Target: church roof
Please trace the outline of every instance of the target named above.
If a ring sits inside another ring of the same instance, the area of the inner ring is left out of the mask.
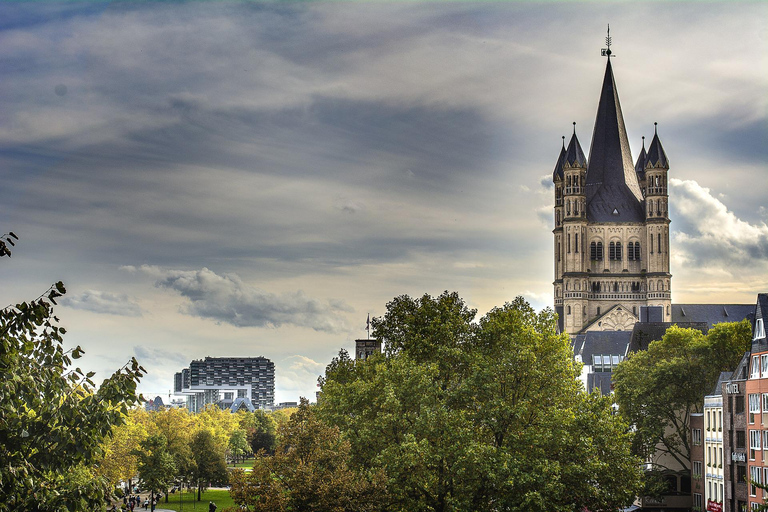
[[[587,159],[581,147],[575,132],[575,127],[574,132],[567,148],[565,158],[565,162],[571,167],[587,167]]]
[[[638,180],[641,181],[645,178],[645,164],[647,157],[647,155],[644,144],[645,137],[643,137],[643,143],[642,148],[635,165],[635,171],[637,175]]]
[[[591,222],[643,222],[645,217],[642,203],[643,199],[632,160],[624,122],[610,60],[608,59],[596,117],[589,157],[589,163],[586,177],[587,217]]]
[[[644,167],[649,167],[647,166],[655,167],[660,166],[666,169],[669,169],[668,160],[658,137],[656,132],[648,151]]]
[[[725,322],[738,322],[746,318],[751,318],[754,313],[755,306],[752,304],[679,304],[673,303],[671,306],[671,320],[673,323],[696,322],[706,322],[710,328],[718,323]]]
[[[563,168],[566,154],[566,150],[563,139],[563,146],[554,169],[553,174],[553,181],[557,180],[558,178],[562,180],[564,176],[563,173]]]

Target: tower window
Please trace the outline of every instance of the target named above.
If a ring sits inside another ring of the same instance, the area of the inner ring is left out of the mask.
[[[568,306],[567,309],[567,314],[570,315],[571,315],[571,306]]]
[[[603,246],[602,242],[597,242],[597,248],[596,259],[598,260],[602,260],[603,258]]]
[[[578,233],[576,234],[575,235],[575,253],[578,253],[579,251],[579,237]]]
[[[595,242],[591,242],[590,247],[590,259],[592,260],[596,260],[597,258],[597,247]]]
[[[657,248],[659,253],[663,252],[662,251],[661,249],[662,245],[661,240],[661,233],[658,233],[657,238]]]
[[[636,242],[634,248],[634,259],[639,261],[641,259],[640,254],[640,242]]]
[[[610,260],[614,260],[616,259],[615,248],[615,244],[614,242],[610,242],[609,247],[609,258]]]
[[[617,260],[621,260],[622,258],[622,247],[621,242],[617,242],[616,245],[616,258]]]

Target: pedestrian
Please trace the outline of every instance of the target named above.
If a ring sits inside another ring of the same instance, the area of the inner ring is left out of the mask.
[[[216,512],[217,507],[214,502],[209,502],[209,512]]]

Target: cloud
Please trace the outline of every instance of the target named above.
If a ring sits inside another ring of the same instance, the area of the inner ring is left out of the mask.
[[[292,325],[330,333],[338,333],[346,330],[346,323],[343,314],[354,310],[342,300],[320,300],[308,297],[301,291],[279,295],[267,292],[244,283],[237,274],[220,275],[206,268],[190,271],[165,269],[144,265],[141,270],[157,279],[156,286],[177,291],[191,302],[182,309],[186,314],[210,319],[240,327],[272,327],[277,328],[283,325]]]
[[[676,261],[684,265],[694,265],[706,270],[718,273],[735,274],[742,273],[747,269],[755,269],[764,268],[768,259],[768,225],[763,222],[752,224],[740,219],[706,188],[691,180],[670,179],[670,204],[675,224],[679,226],[672,234]]]
[[[62,305],[75,309],[85,310],[100,314],[105,314],[132,317],[138,317],[142,315],[142,311],[135,298],[129,297],[128,295],[92,290],[87,290],[77,295],[68,296],[61,299]]]
[[[188,355],[178,352],[173,352],[158,348],[139,345],[134,346],[134,355],[140,363],[146,367],[150,362],[156,363],[161,362],[166,365],[173,363],[181,368],[189,365],[190,359]]]
[[[276,363],[276,388],[280,393],[280,397],[276,401],[297,401],[300,396],[308,398],[311,402],[315,401],[315,392],[317,389],[317,378],[325,373],[325,365],[305,356],[295,355],[286,358]]]

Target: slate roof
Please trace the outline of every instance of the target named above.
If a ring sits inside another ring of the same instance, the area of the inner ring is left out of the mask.
[[[654,137],[648,151],[644,167],[655,167],[659,166],[669,170],[669,165],[668,160],[658,137],[657,133],[654,133]]]
[[[671,322],[679,324],[689,322],[706,322],[710,328],[714,325],[721,322],[737,322],[749,317],[751,322],[754,317],[755,306],[751,304],[671,304]]]
[[[726,371],[720,373],[717,383],[715,385],[713,391],[707,396],[715,396],[722,395],[722,386],[725,382],[730,381],[732,376],[736,372],[732,371]]]
[[[631,337],[632,331],[589,331],[583,334],[572,336],[573,341],[574,355],[581,355],[581,360],[586,364],[591,364],[593,355],[617,355],[626,356],[628,347]]]
[[[559,178],[561,181],[564,177],[563,170],[565,159],[566,151],[563,139],[563,145],[553,172],[553,181],[555,181]]]
[[[590,373],[587,377],[586,390],[589,394],[596,388],[600,390],[600,392],[603,396],[611,394],[612,372],[599,372],[597,373]]]
[[[756,323],[757,318],[763,318],[764,331],[768,326],[768,300],[768,294],[764,293],[760,293],[757,297],[757,301],[753,308],[753,315],[751,319],[752,323],[752,332],[755,333]],[[752,346],[752,352],[762,352],[768,350],[768,338],[760,338],[758,339],[753,339]]]
[[[645,176],[645,164],[647,156],[644,143],[645,137],[643,137],[643,143],[641,151],[639,156],[635,165],[635,171],[637,175],[638,181],[644,180]]]
[[[633,163],[610,60],[608,59],[596,117],[589,157],[589,162],[586,179],[587,219],[594,222],[643,222],[645,218],[642,193],[639,186]]]
[[[574,132],[567,148],[565,158],[565,163],[572,167],[587,167],[587,160],[578,140],[574,128]]]

